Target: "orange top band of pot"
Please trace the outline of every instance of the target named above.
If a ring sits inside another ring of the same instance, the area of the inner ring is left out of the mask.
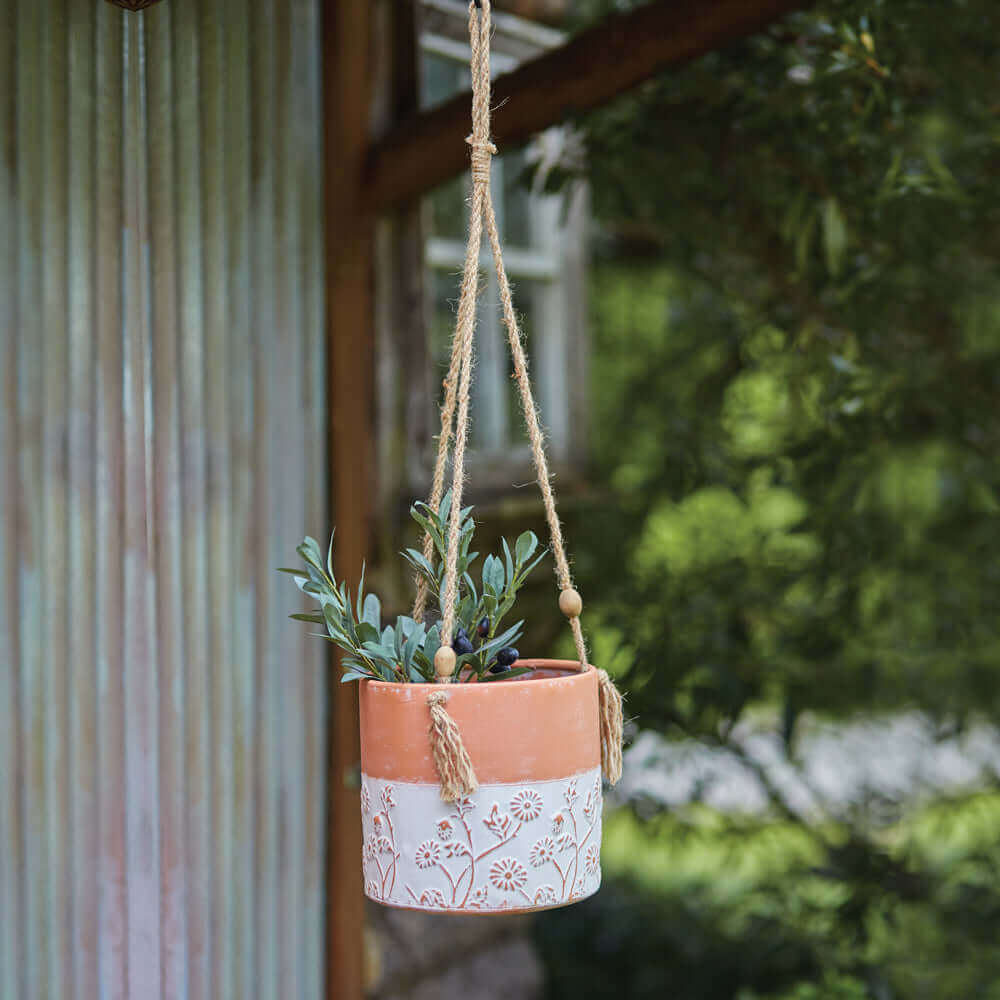
[[[513,783],[529,780],[555,780],[601,766],[597,672],[591,669],[581,673],[572,661],[523,660],[517,666],[565,670],[563,676],[484,683],[414,684],[363,681],[359,684],[362,772],[372,777],[414,783],[438,783],[429,740],[430,715],[426,697],[434,691],[444,691],[449,695],[445,709],[457,724],[480,783]]]

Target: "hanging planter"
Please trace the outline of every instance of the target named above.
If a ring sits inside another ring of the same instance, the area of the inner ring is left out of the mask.
[[[298,548],[305,569],[289,569],[300,589],[319,602],[320,613],[292,616],[326,626],[327,637],[345,651],[343,681],[360,680],[362,857],[366,896],[385,904],[437,912],[525,911],[561,906],[593,895],[600,886],[602,775],[613,784],[621,774],[622,700],[607,674],[589,665],[580,619],[583,602],[572,583],[516,315],[503,261],[490,190],[489,93],[490,2],[469,4],[473,91],[472,180],[469,239],[442,413],[442,427],[429,503],[416,503],[410,512],[426,532],[422,551],[408,550],[404,556],[416,572],[417,592],[412,614],[383,625],[379,600],[360,585],[355,595],[333,577],[332,541],[325,558],[311,537]],[[519,589],[540,558],[537,538],[529,531],[477,565],[471,508],[462,509],[481,239],[484,228],[492,250],[515,375],[545,510],[562,613],[569,619],[577,654],[575,661],[521,659],[516,647],[524,622],[509,623]],[[454,434],[450,491],[444,493],[445,475]]]
[[[509,681],[455,685],[447,695],[447,718],[430,724],[457,727],[479,785],[449,802],[442,802],[439,774],[428,736],[428,692],[423,685],[363,682],[361,692],[363,864],[366,896],[391,905],[450,912],[542,909],[580,900],[596,892],[600,885],[601,773],[597,675],[593,670],[581,672],[575,662],[538,660],[524,663],[535,672]]]

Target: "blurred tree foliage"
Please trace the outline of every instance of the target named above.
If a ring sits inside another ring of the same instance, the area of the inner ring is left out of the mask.
[[[731,820],[736,839],[775,822],[794,825],[813,839],[815,856],[753,888],[737,907],[712,905],[688,885],[682,897],[644,896],[636,882],[578,908],[578,921],[604,945],[585,954],[678,969],[679,980],[638,982],[614,995],[788,1000],[1000,997],[1000,847],[963,836],[968,795],[932,805],[951,850],[935,855],[917,850],[898,830],[912,804],[861,799],[853,808],[801,814],[733,737],[748,711],[769,718],[792,767],[802,717],[920,709],[950,734],[978,719],[1000,723],[1000,461],[1000,5],[993,0],[827,0],[751,39],[664,75],[579,121],[599,231],[591,292],[595,479],[614,488],[573,530],[581,586],[595,635],[595,660],[616,670],[637,725],[731,749],[771,794],[773,816]],[[557,995],[600,996],[585,957],[559,961],[575,925],[568,912],[541,923]],[[700,820],[681,812],[652,820],[662,837],[685,836]],[[628,4],[596,0],[583,6],[589,18]],[[817,881],[836,890],[817,903]],[[988,794],[999,775],[982,776]],[[558,185],[571,167],[548,175]]]

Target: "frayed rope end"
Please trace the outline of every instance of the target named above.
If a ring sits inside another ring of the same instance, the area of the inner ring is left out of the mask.
[[[444,707],[449,697],[445,692],[434,692],[427,697],[431,718],[429,734],[433,756],[441,783],[441,800],[450,803],[474,793],[479,786],[471,760],[462,740],[459,728]]]
[[[618,782],[622,773],[623,715],[623,701],[621,695],[606,671],[598,669],[601,752],[603,773],[607,781],[612,785]]]

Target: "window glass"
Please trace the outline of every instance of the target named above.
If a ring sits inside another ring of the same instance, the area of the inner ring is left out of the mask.
[[[424,108],[440,104],[469,86],[469,72],[467,63],[463,63],[435,53],[424,52],[421,58],[421,104]]]
[[[428,235],[443,238],[460,240],[464,243],[467,235],[468,217],[468,209],[466,201],[466,182],[464,176],[459,176],[435,189],[427,198],[427,219]]]
[[[435,370],[435,384],[438,397],[435,402],[436,407],[441,403],[441,381],[447,372],[460,288],[460,277],[453,273],[435,269],[430,272],[430,293],[431,306],[430,329],[430,357]]]
[[[549,209],[530,191],[529,150],[509,150],[495,158],[492,193],[503,245],[511,250],[532,251],[530,258],[508,258],[506,263],[537,397],[544,399],[546,374],[537,365],[539,353],[550,364],[549,352],[540,351],[543,323],[562,322],[553,292],[561,287],[560,261],[553,255],[536,215]],[[504,327],[492,262],[484,237],[481,294],[479,299],[470,437],[471,448],[498,458],[528,441]],[[425,196],[423,214],[425,232],[431,243],[427,272],[429,349],[435,392],[435,407],[440,407],[456,317],[468,222],[470,184],[467,171]],[[470,88],[468,62],[445,53],[445,33],[428,37],[421,55],[422,107],[435,106]],[[550,268],[554,277],[548,281],[529,278],[539,263]],[[565,407],[564,393],[556,396],[557,404]],[[449,32],[447,45],[460,43]],[[559,340],[562,330],[549,331]]]
[[[529,371],[533,384],[537,384],[538,374],[536,367],[536,348],[540,337],[545,335],[539,330],[540,302],[544,282],[527,279],[512,279],[513,292],[525,351],[528,357]],[[501,329],[505,359],[507,407],[507,438],[512,445],[528,441],[517,383],[513,377],[514,368],[507,339],[506,326]]]
[[[529,164],[524,150],[507,153],[502,157],[503,173],[503,206],[504,228],[503,236],[505,241],[513,245],[528,247],[534,242],[532,233],[530,181],[527,173]]]
[[[434,374],[433,382],[435,391],[434,412],[438,416],[443,400],[443,382],[449,366],[452,340],[454,334],[462,277],[455,270],[431,269],[430,274],[431,308],[430,331],[430,351]],[[476,356],[471,397],[471,420],[470,445],[474,448],[484,449],[496,444],[494,431],[491,435],[490,409],[486,401],[492,394],[493,386],[484,383],[484,367],[481,354],[494,346],[486,340],[497,335],[495,327],[491,327],[486,311],[498,309],[498,303],[488,295],[482,293],[478,303],[476,341],[475,348]],[[481,273],[481,283],[486,284],[486,275]],[[499,345],[506,351],[506,344]]]

